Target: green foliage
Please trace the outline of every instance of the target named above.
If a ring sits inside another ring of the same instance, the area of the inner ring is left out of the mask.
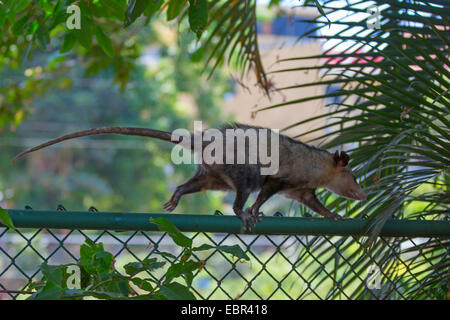
[[[150,219],[150,222],[157,224],[159,230],[162,231],[167,232],[169,236],[173,239],[176,244],[183,247],[191,247],[192,245],[192,240],[177,230],[175,226],[172,222],[167,220],[163,218],[156,218],[154,219]]]
[[[8,212],[2,208],[0,206],[0,223],[11,229],[15,230],[15,228],[11,218],[10,217]]]
[[[195,296],[183,286],[181,284],[174,282],[175,283],[165,284],[167,285],[162,285],[160,289],[161,294],[166,296],[168,300],[194,300]]]
[[[351,154],[350,167],[355,171],[359,182],[369,194],[369,201],[357,203],[338,198],[324,191],[321,195],[330,210],[343,213],[350,217],[369,216],[368,227],[372,235],[366,242],[366,249],[382,261],[377,264],[385,266],[382,273],[392,277],[399,269],[394,267],[397,256],[404,252],[417,252],[407,258],[408,270],[403,276],[405,283],[405,296],[409,298],[426,298],[425,289],[448,285],[448,251],[433,240],[424,245],[404,239],[396,239],[391,243],[376,237],[387,219],[396,218],[447,219],[449,212],[449,176],[450,124],[448,116],[450,108],[449,92],[450,80],[448,51],[449,47],[449,5],[443,1],[413,2],[379,0],[373,2],[381,10],[381,29],[367,29],[366,19],[356,18],[369,4],[362,6],[363,2],[348,3],[342,7],[335,7],[332,1],[323,1],[321,15],[311,21],[328,34],[313,36],[331,41],[322,55],[293,57],[282,61],[277,73],[287,73],[320,72],[321,77],[309,83],[285,86],[278,90],[290,90],[308,87],[312,93],[325,85],[329,90],[324,94],[304,96],[260,109],[272,109],[307,101],[326,99],[327,109],[323,114],[312,118],[294,122],[288,128],[308,124],[318,119],[324,119],[325,125],[299,134],[299,138],[324,129],[326,134],[314,140],[321,141],[324,148],[344,147]],[[335,280],[345,289],[351,289],[354,277],[351,273],[345,272]],[[346,268],[346,261],[329,259],[327,265],[338,273]],[[352,298],[370,297],[362,285],[352,289]],[[428,264],[418,262],[419,252],[426,252],[434,257],[434,263]],[[360,264],[361,272],[365,272],[373,262],[363,253]],[[303,60],[321,58],[322,63],[318,66],[304,66]],[[307,270],[318,273],[324,267],[310,264],[300,264]],[[322,237],[316,237],[311,241],[319,246],[328,244]],[[302,63],[299,67],[283,68],[283,62]],[[336,32],[332,34],[324,10],[328,17],[333,17],[332,26]],[[342,252],[358,242],[354,241],[340,248]],[[329,250],[324,250],[317,258],[322,260]],[[330,291],[330,297],[338,298],[338,293]],[[385,290],[392,290],[392,285],[386,283]],[[396,253],[390,246],[399,248]]]
[[[245,260],[248,261],[250,260],[249,256],[237,245],[227,246],[229,245],[222,245],[216,247],[217,249],[230,254],[239,259]],[[206,244],[204,244],[199,247],[192,249],[195,251],[199,251],[208,250],[214,248],[213,246]]]
[[[128,3],[125,16],[124,26],[128,26],[134,22],[141,14],[143,14],[147,7],[148,5],[153,6],[155,5],[155,1],[142,0],[129,0]],[[159,1],[160,3],[163,1]]]
[[[9,190],[8,206],[19,208],[28,204],[35,208],[54,208],[60,203],[70,210],[84,210],[92,206],[105,211],[161,212],[164,199],[168,199],[176,185],[183,183],[193,172],[194,166],[172,165],[170,158],[171,144],[152,139],[113,136],[90,137],[58,145],[56,149],[46,149],[11,165],[12,157],[28,146],[80,129],[109,125],[147,127],[170,131],[179,128],[191,128],[192,119],[201,119],[213,126],[223,121],[220,110],[224,93],[229,91],[230,83],[222,70],[215,73],[211,82],[201,73],[202,65],[188,63],[195,35],[188,31],[188,26],[179,27],[183,35],[178,43],[164,45],[159,39],[166,37],[151,24],[136,35],[129,38],[130,44],[129,50],[136,56],[142,55],[149,38],[161,48],[151,53],[157,55],[157,63],[149,67],[137,64],[128,82],[129,88],[123,92],[113,84],[114,67],[97,75],[95,71],[112,60],[102,59],[89,60],[86,64],[76,64],[79,60],[74,55],[46,54],[35,55],[32,67],[16,71],[0,72],[0,81],[17,82],[17,90],[23,94],[29,91],[35,98],[24,96],[24,100],[33,100],[29,109],[34,111],[16,131],[2,132],[2,152],[0,156],[0,180],[4,183],[0,191]],[[179,205],[178,212],[210,212],[212,207],[221,209],[221,193],[207,192],[186,197]],[[188,94],[199,108],[187,113],[184,98]],[[35,89],[35,85],[47,87],[47,94]],[[49,60],[56,73],[43,67]],[[59,90],[48,90],[47,82]],[[4,87],[4,93],[13,89]]]
[[[104,33],[101,29],[102,28],[97,27],[96,29],[95,27],[95,32],[96,38],[100,46],[107,55],[111,57],[113,56],[113,47],[111,41]]]
[[[203,60],[204,70],[211,75],[223,61],[233,62],[243,70],[254,70],[257,75],[257,80],[262,88],[268,88],[267,81],[259,53],[256,34],[256,0],[241,1],[173,0],[144,0],[54,1],[50,0],[30,1],[5,0],[0,7],[0,72],[9,76],[0,80],[0,128],[5,124],[18,124],[34,106],[32,101],[47,91],[58,87],[72,56],[78,57],[76,63],[85,67],[90,76],[105,70],[112,71],[116,82],[124,89],[130,82],[132,73],[136,68],[139,49],[139,45],[131,40],[150,24],[152,20],[164,17],[167,22],[177,18],[180,26],[189,24],[189,28],[201,42],[197,45],[202,56],[197,56],[197,60]],[[42,70],[38,76],[25,81],[14,75],[24,68],[34,67],[34,59],[44,52],[58,57],[58,61],[46,61],[41,64]],[[69,29],[68,21],[76,20],[76,11],[67,11],[70,6],[78,6],[80,14],[80,29]],[[151,36],[144,39],[144,43],[153,41]],[[206,33],[207,37],[200,38]],[[208,27],[210,32],[205,32]]]
[[[140,262],[137,262],[129,263],[123,267],[128,275],[133,276],[145,270],[152,271],[161,267],[164,266],[165,262],[158,262],[156,258],[152,258],[150,259],[146,259]]]
[[[168,1],[167,16],[167,21],[173,20],[174,19],[179,15],[187,1],[185,0],[170,0]]]
[[[207,0],[189,0],[190,5],[189,8],[189,23],[192,30],[197,34],[197,38],[200,38],[207,25],[208,17]]]
[[[155,277],[151,277],[152,272],[163,267],[167,263],[156,258],[148,258],[138,262],[130,262],[124,265],[125,275],[115,269],[114,255],[104,250],[103,243],[95,243],[87,237],[84,243],[80,248],[80,258],[77,264],[54,266],[43,263],[40,268],[43,276],[41,280],[28,285],[28,289],[34,291],[28,299],[35,300],[47,300],[95,298],[108,300],[115,299],[150,300],[196,300],[195,296],[190,289],[194,277],[203,269],[205,262],[193,260],[192,252],[213,249],[238,256],[244,257],[245,253],[238,245],[230,249],[225,246],[192,247],[192,240],[184,235],[169,221],[161,218],[150,220],[156,224],[161,231],[166,231],[176,244],[183,248],[183,252],[178,259],[166,251],[158,254],[169,256],[174,260],[166,271],[164,283],[156,282]],[[78,288],[74,288],[73,281],[75,276],[80,276]],[[69,267],[80,270],[79,274],[67,272]],[[186,285],[174,281],[180,277],[184,278]]]

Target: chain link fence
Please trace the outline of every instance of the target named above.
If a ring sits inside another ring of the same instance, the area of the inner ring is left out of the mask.
[[[249,257],[250,261],[241,261],[218,250],[194,253],[194,258],[205,262],[205,266],[195,276],[191,289],[198,299],[409,299],[447,298],[450,258],[450,242],[447,237],[380,237],[369,247],[363,245],[367,238],[356,235],[343,236],[290,234],[286,235],[246,234],[215,232],[188,232],[188,236],[192,238],[195,245],[208,244],[213,246],[238,244]],[[33,228],[19,228],[13,230],[0,226],[0,299],[24,299],[29,296],[28,284],[41,278],[39,267],[44,262],[53,265],[73,263],[79,259],[79,249],[86,237],[97,243],[102,242],[105,249],[114,255],[116,268],[120,271],[123,265],[155,256],[156,252],[165,251],[179,257],[183,252],[166,233],[155,231],[129,231]],[[159,271],[147,275],[158,281],[164,281],[165,272],[172,260],[169,256],[157,256],[169,262]],[[442,222],[448,231],[449,221]],[[221,217],[210,216],[209,220]]]

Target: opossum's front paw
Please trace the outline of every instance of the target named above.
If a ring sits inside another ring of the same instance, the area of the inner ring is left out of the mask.
[[[169,211],[167,212],[171,212],[176,208],[177,204],[175,201],[172,200],[167,202],[163,205],[164,210]]]
[[[250,208],[245,209],[247,210],[243,210],[239,216],[241,220],[243,225],[241,229],[242,232],[248,231],[252,231],[256,224],[256,222],[261,220],[261,218],[258,218],[258,214],[255,216]]]
[[[324,217],[331,219],[333,219],[335,221],[341,220],[345,220],[345,218],[335,213],[329,212],[323,215],[326,216]]]

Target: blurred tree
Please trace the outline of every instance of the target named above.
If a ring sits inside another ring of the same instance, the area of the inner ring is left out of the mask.
[[[35,98],[52,88],[63,86],[69,83],[69,79],[61,80],[67,75],[66,71],[76,65],[85,69],[87,75],[93,75],[105,69],[122,89],[129,85],[142,53],[142,45],[152,44],[158,35],[146,28],[154,20],[164,21],[178,21],[178,29],[190,31],[178,39],[192,57],[191,61],[203,61],[208,58],[207,63],[202,63],[202,68],[188,70],[181,66],[186,63],[185,56],[180,55],[170,67],[177,67],[177,79],[186,85],[186,89],[196,89],[195,99],[204,103],[212,103],[204,87],[195,87],[195,82],[183,81],[205,69],[209,73],[216,69],[217,63],[223,60],[224,50],[232,47],[244,60],[239,62],[249,61],[261,78],[265,78],[256,45],[256,33],[249,25],[256,23],[255,1],[224,1],[212,2],[204,0],[193,1],[175,0],[117,0],[109,1],[42,0],[38,1],[24,0],[2,0],[0,5],[0,70],[4,76],[0,80],[0,127],[5,124],[17,125],[33,108]],[[161,23],[159,29],[166,33],[158,40],[176,50],[172,43],[177,34],[168,28],[166,23]],[[208,25],[216,30],[213,33],[198,42]],[[236,30],[230,34],[230,28],[242,28],[240,34]],[[252,40],[246,45],[242,45],[244,37]],[[210,109],[201,109],[207,114],[214,115]],[[231,9],[233,15],[227,15],[227,8]],[[204,48],[208,48],[208,53],[204,56]],[[27,73],[23,74],[25,68]]]
[[[28,203],[35,209],[55,208],[60,203],[72,210],[83,210],[92,205],[103,211],[162,211],[162,205],[169,197],[176,185],[184,182],[193,171],[195,166],[182,165],[175,167],[170,159],[172,144],[165,142],[136,137],[96,136],[60,144],[57,148],[35,153],[11,166],[11,158],[24,148],[69,132],[92,127],[116,125],[139,126],[171,131],[177,128],[191,129],[193,119],[202,119],[205,123],[216,124],[225,120],[220,114],[220,103],[223,96],[229,89],[231,84],[222,71],[216,72],[210,82],[199,70],[203,67],[190,62],[189,48],[195,40],[195,36],[180,28],[180,41],[176,44],[177,34],[172,42],[160,41],[171,31],[159,28],[157,23],[143,29],[139,35],[128,40],[139,51],[143,51],[143,64],[134,63],[134,71],[128,82],[127,89],[121,90],[114,84],[109,70],[102,71],[96,76],[91,74],[90,65],[85,69],[85,64],[66,70],[58,85],[59,90],[51,90],[33,99],[34,110],[16,132],[4,132],[0,139],[2,150],[0,157],[0,191],[8,194],[9,207],[22,207]],[[217,193],[190,195],[179,206],[178,211],[197,213],[221,208],[221,195]],[[15,77],[38,78],[42,70],[41,63],[56,58],[42,53],[35,56],[34,67],[16,73]],[[144,52],[144,38],[153,38],[154,46]],[[79,60],[69,55],[65,60],[73,64]],[[3,71],[1,76],[11,78],[11,71]]]

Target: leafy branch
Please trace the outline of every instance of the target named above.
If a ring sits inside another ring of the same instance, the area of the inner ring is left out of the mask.
[[[161,218],[151,219],[151,222],[157,224],[159,230],[167,233],[177,245],[184,249],[179,258],[167,252],[158,252],[159,255],[168,256],[174,259],[165,273],[164,281],[158,281],[152,274],[166,265],[167,261],[161,261],[154,257],[135,262],[131,262],[124,265],[125,275],[116,270],[114,256],[105,250],[102,243],[95,243],[87,237],[80,249],[80,260],[75,264],[70,264],[55,266],[44,263],[39,267],[43,275],[42,279],[29,285],[26,292],[33,292],[28,299],[35,300],[49,300],[70,299],[79,300],[87,297],[92,298],[109,300],[113,299],[150,300],[196,300],[195,296],[191,289],[192,283],[195,277],[205,266],[205,261],[197,261],[193,259],[193,252],[215,249],[247,261],[250,259],[239,246],[212,246],[204,244],[198,247],[192,247],[192,240],[182,233],[168,220]],[[185,284],[174,281],[179,278],[184,278]],[[77,273],[70,272],[75,268],[81,272]],[[74,284],[78,280],[78,287]]]

